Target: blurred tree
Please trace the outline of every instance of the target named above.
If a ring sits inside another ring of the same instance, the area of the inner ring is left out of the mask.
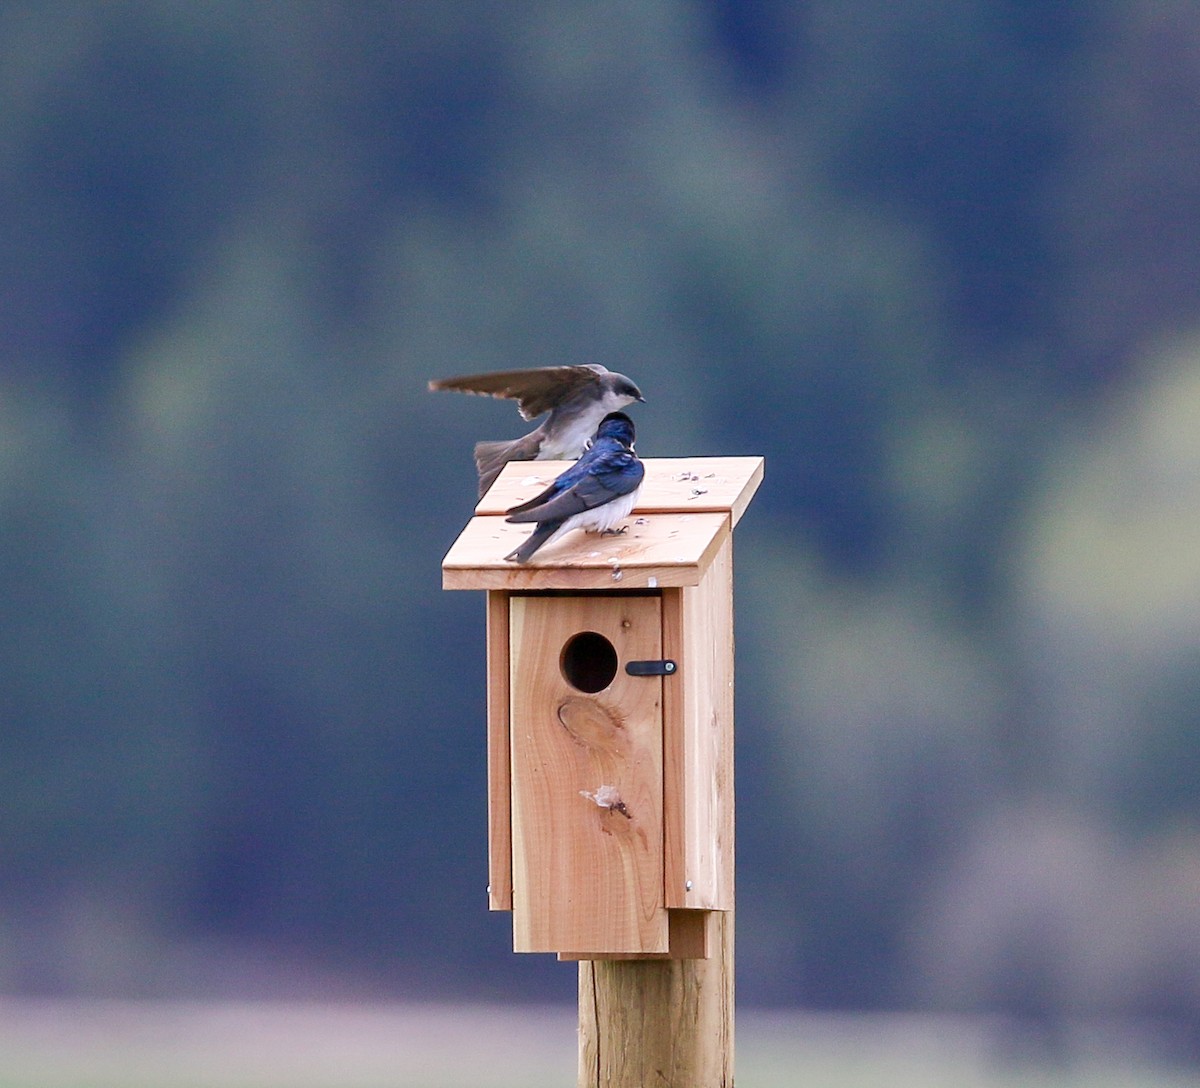
[[[516,966],[482,906],[482,627],[478,603],[439,594],[436,562],[472,505],[471,442],[517,432],[510,405],[426,396],[425,378],[456,372],[594,359],[634,374],[647,391],[638,446],[646,454],[765,452],[769,475],[739,559],[740,827],[748,997],[847,1005],[957,1000],[1066,1007],[1084,976],[1118,978],[1118,953],[1079,960],[1063,928],[1026,933],[1020,908],[990,910],[989,858],[1025,874],[1069,840],[1116,873],[1150,871],[1182,903],[1177,862],[1120,856],[1116,826],[1160,842],[1195,814],[1186,726],[1195,704],[1185,626],[1126,671],[1120,643],[1074,636],[1077,577],[1091,572],[1136,597],[1158,539],[1091,532],[1145,482],[1123,438],[1079,436],[1114,390],[1154,381],[1145,345],[1195,321],[1197,191],[1188,142],[1200,83],[1188,58],[1200,21],[1185,5],[1043,5],[1007,0],[895,5],[661,0],[606,6],[176,4],[90,6],[25,3],[0,10],[0,196],[0,563],[5,841],[0,852],[0,923],[66,947],[75,903],[100,918],[122,899],[139,940],[249,942],[452,986],[487,960],[566,995],[570,977],[552,967]],[[1052,964],[1039,978],[970,977],[947,932],[964,919],[1002,928],[993,966],[1012,948]],[[0,960],[0,981],[102,982],[67,958],[53,972]],[[1118,922],[1098,914],[1079,923],[1117,949]],[[1030,876],[1028,897],[1076,917]],[[1190,404],[1186,382],[1164,396]],[[1191,464],[1171,446],[1161,464]]]

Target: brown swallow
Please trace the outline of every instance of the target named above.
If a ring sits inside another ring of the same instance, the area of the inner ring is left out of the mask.
[[[481,441],[475,445],[474,455],[479,477],[479,496],[484,495],[508,460],[577,459],[582,455],[606,415],[644,397],[630,378],[595,364],[520,369],[429,381],[430,391],[456,391],[516,400],[522,418],[530,420],[549,412],[540,425],[523,437],[509,441]]]

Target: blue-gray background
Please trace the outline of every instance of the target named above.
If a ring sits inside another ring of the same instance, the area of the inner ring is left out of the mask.
[[[594,360],[635,377],[648,397],[636,413],[642,455],[765,454],[768,478],[738,532],[739,993],[744,1001],[824,1008],[1002,1010],[1048,1024],[1075,1014],[1154,1016],[1200,1053],[1200,11],[1163,2],[640,0],[636,3],[5,3],[0,22],[0,990],[23,993],[154,994],[263,991],[572,999],[574,972],[545,958],[511,956],[507,918],[485,913],[482,595],[441,592],[439,562],[473,505],[472,441],[520,433],[511,405],[425,392],[430,376]]]

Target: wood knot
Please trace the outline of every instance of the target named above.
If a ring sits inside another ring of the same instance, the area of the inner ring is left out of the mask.
[[[558,720],[577,743],[593,749],[612,749],[617,743],[624,728],[624,720],[616,711],[591,698],[572,696],[560,703],[557,709]]]

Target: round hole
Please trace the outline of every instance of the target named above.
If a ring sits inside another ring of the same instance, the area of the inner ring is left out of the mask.
[[[560,660],[561,671],[566,680],[578,690],[588,693],[597,693],[610,685],[617,673],[618,661],[616,650],[608,639],[596,632],[586,631],[575,635],[566,642]]]

